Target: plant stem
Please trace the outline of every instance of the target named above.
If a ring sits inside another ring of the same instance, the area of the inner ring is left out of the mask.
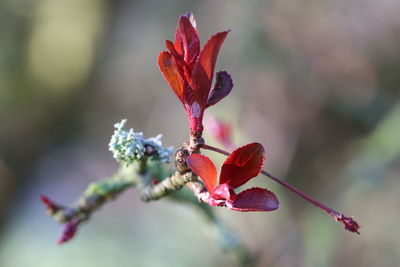
[[[265,170],[262,170],[261,173],[271,179],[280,184],[301,197],[324,211],[329,215],[335,219],[335,220],[340,222],[344,224],[345,229],[355,233],[360,234],[358,230],[360,227],[357,222],[352,219],[351,217],[347,217],[340,213],[332,209],[311,197],[306,194],[302,192],[298,189],[277,177],[273,175]],[[209,150],[228,156],[230,155],[230,153],[222,149],[205,144],[201,144],[201,148]]]

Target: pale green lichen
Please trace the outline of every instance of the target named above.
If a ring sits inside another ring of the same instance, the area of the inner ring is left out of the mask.
[[[169,163],[169,158],[173,152],[173,147],[164,148],[162,145],[162,135],[160,134],[155,137],[145,139],[142,132],[136,132],[132,129],[127,130],[124,128],[127,121],[126,118],[120,122],[115,124],[114,127],[115,128],[114,133],[111,138],[109,145],[109,149],[113,154],[113,156],[118,162],[123,163],[128,165],[135,161],[142,159],[144,157],[148,157],[149,159],[159,161],[165,163]]]

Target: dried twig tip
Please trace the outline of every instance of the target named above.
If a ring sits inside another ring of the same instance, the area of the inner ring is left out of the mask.
[[[63,208],[59,205],[55,203],[46,196],[45,195],[41,195],[40,197],[41,201],[44,205],[46,208],[47,212],[51,215],[55,214],[58,210],[62,209]]]
[[[347,217],[342,214],[336,220],[344,225],[344,228],[349,231],[355,233],[360,234],[358,230],[362,227],[351,217]]]

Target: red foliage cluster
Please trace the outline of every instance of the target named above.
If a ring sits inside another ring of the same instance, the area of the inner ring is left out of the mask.
[[[183,105],[187,115],[192,136],[201,136],[203,129],[202,122],[204,111],[207,107],[215,104],[228,95],[232,88],[233,84],[230,76],[227,72],[223,71],[216,73],[217,81],[211,91],[211,86],[214,74],[214,70],[219,50],[229,31],[220,32],[212,36],[200,52],[200,43],[193,14],[189,12],[187,14],[180,16],[177,27],[174,42],[166,40],[166,46],[168,50],[161,52],[158,58],[158,63],[161,71],[167,82],[173,90]]]
[[[215,85],[211,91],[211,86],[214,74],[214,70],[219,50],[229,31],[220,32],[212,36],[200,52],[200,43],[193,14],[188,13],[179,17],[174,42],[166,40],[166,46],[169,51],[164,51],[159,55],[158,62],[160,69],[166,80],[184,106],[187,116],[192,137],[201,137],[203,130],[203,115],[206,108],[217,103],[231,92],[233,85],[230,75],[224,71],[218,72]],[[220,185],[216,187],[217,174],[215,166],[209,158],[198,154],[193,154],[188,157],[187,162],[192,171],[202,178],[210,194],[209,204],[213,206],[222,206],[239,211],[271,211],[278,208],[279,203],[275,195],[266,189],[252,188],[236,194],[235,189],[260,173],[265,160],[264,149],[261,144],[253,143],[236,150],[227,158],[222,168],[220,179]]]
[[[230,154],[223,164],[219,180],[219,185],[216,187],[217,177],[217,172],[215,167],[211,160],[207,157],[199,154],[192,154],[187,158],[187,162],[191,169],[203,180],[210,195],[209,204],[213,206],[224,206],[230,209],[238,211],[272,211],[278,208],[279,202],[274,193],[269,190],[255,187],[245,190],[238,194],[234,193],[234,189],[244,184],[259,174],[264,164],[265,158],[265,154],[263,146],[258,143],[252,143],[237,149]]]

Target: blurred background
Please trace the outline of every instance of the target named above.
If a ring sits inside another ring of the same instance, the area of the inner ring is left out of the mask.
[[[129,126],[149,137],[163,132],[165,145],[177,148],[188,138],[187,122],[182,107],[160,74],[156,61],[166,39],[173,39],[178,16],[191,10],[195,15],[202,44],[215,32],[232,29],[219,55],[217,70],[223,69],[231,73],[235,85],[230,96],[206,112],[231,123],[234,129],[234,140],[238,146],[253,141],[261,142],[267,150],[267,169],[321,201],[349,216],[354,216],[362,226],[360,236],[345,231],[327,215],[273,182],[260,177],[252,183],[273,190],[281,200],[280,209],[270,213],[240,213],[218,208],[216,212],[259,257],[259,266],[397,266],[400,259],[399,203],[400,199],[400,30],[400,1],[344,0],[326,1],[260,0],[251,1],[229,0],[189,1],[181,0],[112,0],[0,0],[0,267],[107,266],[232,266],[232,262],[210,236],[209,226],[197,212],[190,207],[163,200],[147,204],[140,201],[135,190],[130,190],[95,214],[72,242],[61,246],[55,244],[61,229],[45,212],[37,197],[42,193],[62,203],[73,203],[89,183],[111,175],[118,167],[107,147],[115,122],[127,117]],[[223,157],[209,154],[221,164]],[[216,144],[210,136],[206,135],[207,143]]]

